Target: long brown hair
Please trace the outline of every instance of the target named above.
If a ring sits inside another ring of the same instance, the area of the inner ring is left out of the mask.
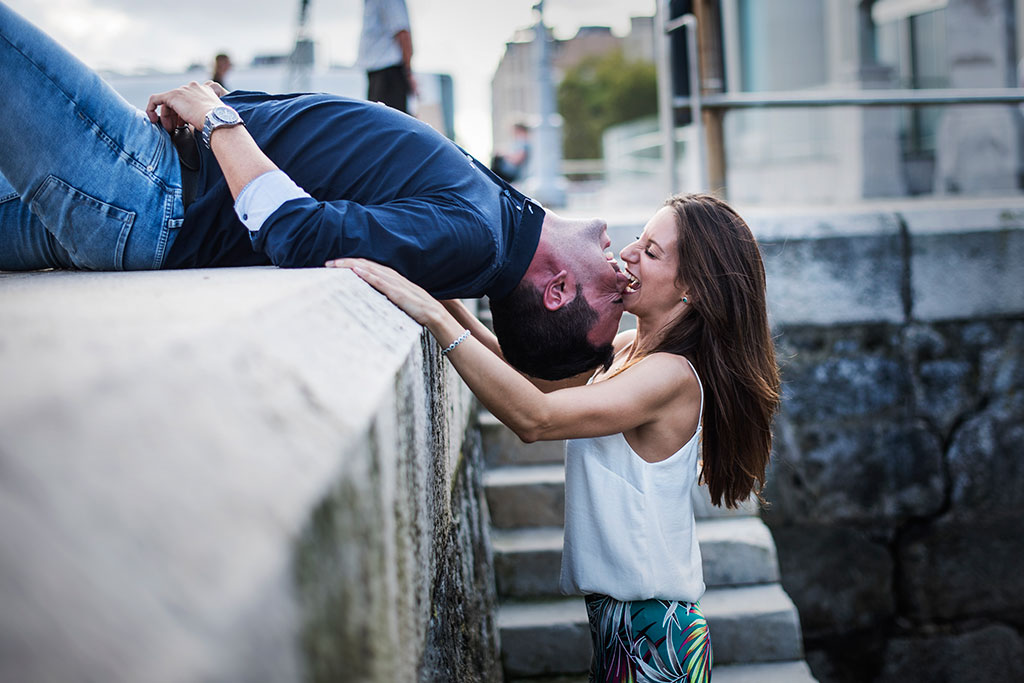
[[[674,195],[665,203],[675,211],[677,230],[677,283],[686,289],[689,305],[684,314],[666,330],[654,352],[661,351],[686,356],[694,363],[708,393],[703,419],[703,479],[708,486],[713,504],[736,507],[753,492],[759,495],[764,485],[772,443],[771,422],[779,404],[780,380],[766,311],[765,272],[757,243],[745,221],[727,203],[708,195]]]

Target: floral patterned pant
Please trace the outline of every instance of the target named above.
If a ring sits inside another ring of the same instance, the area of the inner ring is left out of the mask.
[[[707,625],[698,603],[658,600],[622,602],[600,594],[585,597],[594,649],[590,678],[592,683],[707,683],[711,682],[712,648]]]

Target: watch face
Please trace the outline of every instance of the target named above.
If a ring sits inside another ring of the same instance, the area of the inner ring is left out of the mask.
[[[210,148],[210,136],[214,130],[221,127],[239,125],[243,123],[241,116],[231,107],[224,105],[220,105],[210,110],[204,120],[204,124],[202,130],[202,138],[206,147]]]
[[[213,116],[219,121],[225,123],[232,123],[238,121],[240,118],[236,111],[229,107],[225,106],[218,106],[213,109]]]

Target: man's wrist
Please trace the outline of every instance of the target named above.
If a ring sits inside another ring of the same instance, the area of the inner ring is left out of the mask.
[[[210,148],[213,133],[223,128],[230,128],[245,124],[243,120],[236,110],[226,105],[221,104],[210,109],[205,116],[202,131],[202,139],[207,148]]]
[[[213,130],[209,138],[210,142],[210,149],[215,152],[214,145],[218,145],[218,143],[233,136],[239,139],[239,136],[244,134],[245,129],[243,125],[227,127],[218,128]]]

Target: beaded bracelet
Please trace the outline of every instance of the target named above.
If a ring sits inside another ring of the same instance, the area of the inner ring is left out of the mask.
[[[470,336],[470,330],[465,329],[463,333],[446,348],[442,350],[442,356],[445,356]]]

